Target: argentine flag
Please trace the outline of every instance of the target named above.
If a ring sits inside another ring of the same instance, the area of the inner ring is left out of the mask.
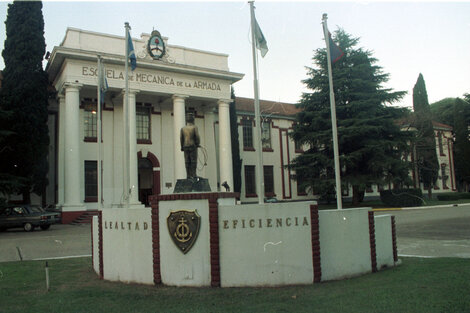
[[[135,52],[134,54],[134,49],[131,36],[130,35],[129,30],[128,32],[128,47],[127,56],[130,61],[131,68],[132,72],[136,67],[137,66]]]

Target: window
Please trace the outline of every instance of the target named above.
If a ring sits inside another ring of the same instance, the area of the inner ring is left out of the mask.
[[[98,184],[97,186],[98,181],[97,172],[97,161],[85,161],[85,202],[97,202]]]
[[[446,169],[446,164],[441,164],[441,169],[442,181],[443,189],[448,189],[447,184],[448,174],[447,176]]]
[[[85,141],[89,141],[96,142],[97,134],[97,109],[96,102],[86,101],[83,106],[84,108],[84,133]]]
[[[136,131],[137,143],[144,144],[151,144],[151,140],[150,133],[151,129],[150,125],[151,115],[151,107],[149,106],[138,105],[136,107]]]
[[[261,134],[262,140],[262,148],[267,150],[271,150],[272,152],[271,141],[270,121],[263,121],[262,124]]]
[[[438,140],[439,152],[441,156],[442,156],[446,155],[444,154],[443,143],[442,132],[438,132]]]
[[[256,197],[256,181],[255,170],[255,166],[249,165],[245,165],[244,170],[245,168],[245,196],[248,197]]]
[[[264,182],[265,196],[267,197],[271,197],[275,196],[274,191],[274,183],[273,166],[264,166]]]
[[[303,153],[303,151],[302,146],[298,140],[294,140],[295,150],[296,153]]]
[[[247,119],[243,119],[241,120],[243,132],[243,144],[244,150],[254,150],[253,143],[253,128],[252,121]]]

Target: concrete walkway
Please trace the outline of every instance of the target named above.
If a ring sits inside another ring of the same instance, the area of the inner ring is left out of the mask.
[[[446,205],[415,207],[407,208],[374,209],[376,215],[389,214],[396,216],[397,238],[397,246],[399,255],[404,256],[433,257],[453,257],[470,258],[470,204],[455,204],[453,205]]]

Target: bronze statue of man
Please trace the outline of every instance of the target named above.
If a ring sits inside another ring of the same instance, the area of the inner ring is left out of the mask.
[[[182,127],[180,133],[180,137],[181,149],[184,153],[185,162],[185,166],[188,179],[192,178],[196,178],[197,158],[197,150],[200,145],[200,138],[198,132],[197,126],[194,125],[194,115],[191,113],[189,113],[186,118],[186,126]]]

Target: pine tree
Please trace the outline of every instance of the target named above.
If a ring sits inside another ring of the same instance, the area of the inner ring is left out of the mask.
[[[375,65],[377,61],[370,52],[356,47],[359,41],[340,29],[333,34],[334,39],[346,55],[333,65],[334,91],[335,95],[342,184],[353,186],[353,204],[358,204],[363,198],[366,186],[370,184],[381,184],[389,182],[400,184],[408,182],[408,163],[402,159],[408,148],[409,133],[400,130],[396,120],[405,114],[405,110],[386,106],[385,103],[392,103],[402,98],[406,92],[394,92],[381,86],[389,80],[389,75],[382,72],[382,67]],[[308,68],[309,78],[303,81],[312,92],[303,94],[298,107],[303,110],[296,116],[296,123],[291,135],[295,141],[310,148],[293,160],[291,167],[296,173],[297,180],[302,186],[311,188],[315,194],[323,192],[327,195],[331,193],[334,185],[334,170],[332,136],[326,49],[322,48],[316,50],[313,58],[314,68]]]
[[[417,164],[420,182],[428,189],[428,197],[432,199],[432,190],[438,177],[439,166],[437,157],[435,136],[432,121],[432,117],[429,103],[424,79],[422,74],[419,74],[418,79],[413,89],[413,106],[415,118],[414,119],[414,124],[417,130],[416,139],[416,143]]]
[[[23,183],[17,192],[23,194],[23,201],[29,204],[31,191],[41,195],[47,184],[47,158],[49,141],[47,124],[48,114],[48,78],[42,67],[43,57],[45,53],[44,24],[41,2],[16,1],[8,5],[8,12],[6,22],[6,38],[2,54],[5,64],[2,87],[0,91],[0,108],[12,112],[12,118],[6,123],[5,128],[14,133],[6,139],[6,144],[13,149],[1,153],[0,168],[1,173],[22,178]]]
[[[234,186],[232,191],[240,193],[241,189],[241,169],[242,161],[240,158],[239,139],[238,124],[236,110],[236,99],[233,87],[231,89],[231,99],[234,100],[230,104],[229,112],[230,114],[231,139],[232,155],[233,182]]]

